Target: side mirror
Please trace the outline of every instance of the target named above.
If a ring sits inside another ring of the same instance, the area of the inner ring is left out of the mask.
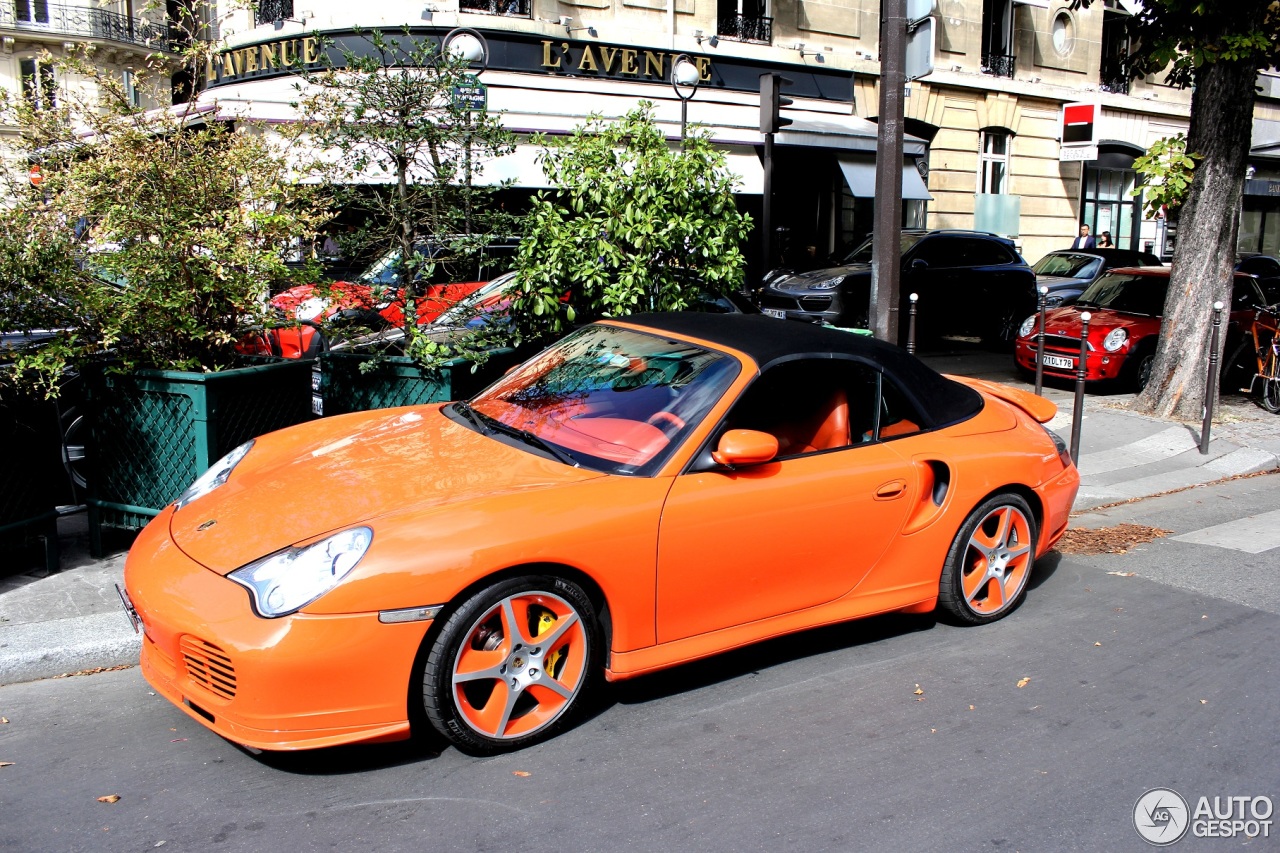
[[[928,263],[924,260],[920,258],[917,258],[911,261],[910,266],[910,270],[923,270],[928,268]]]
[[[728,431],[722,436],[712,457],[716,463],[732,469],[739,466],[759,464],[770,461],[776,457],[779,449],[777,438],[771,434],[760,431],[743,429],[734,429]]]

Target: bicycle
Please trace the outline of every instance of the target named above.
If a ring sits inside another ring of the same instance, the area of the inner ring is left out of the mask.
[[[1272,413],[1280,413],[1280,333],[1280,304],[1256,308],[1254,319],[1250,326],[1250,335],[1243,340],[1227,364],[1237,364],[1245,361],[1244,352],[1251,344],[1256,367],[1248,389],[1252,395],[1258,382],[1262,382],[1260,401],[1263,408]]]

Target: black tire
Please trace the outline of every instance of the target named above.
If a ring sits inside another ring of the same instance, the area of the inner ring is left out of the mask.
[[[1037,531],[1035,517],[1026,501],[1015,493],[1002,493],[989,498],[971,512],[957,534],[947,555],[940,580],[938,607],[960,624],[975,625],[996,621],[1016,609],[1025,595],[1027,584],[1034,565]],[[999,599],[993,601],[999,589]],[[993,557],[997,567],[992,567]]]
[[[1263,378],[1260,401],[1263,408],[1272,413],[1280,413],[1280,378],[1276,379]]]
[[[602,634],[594,605],[579,585],[561,578],[538,576],[505,580],[477,593],[450,614],[429,650],[423,672],[422,696],[425,713],[432,726],[456,746],[471,754],[490,755],[522,748],[552,737],[571,724],[598,681],[603,651]],[[455,686],[455,672],[468,677]]]
[[[1149,382],[1156,352],[1152,349],[1146,348],[1136,353],[1130,357],[1132,361],[1126,367],[1126,385],[1134,392],[1141,393]]]

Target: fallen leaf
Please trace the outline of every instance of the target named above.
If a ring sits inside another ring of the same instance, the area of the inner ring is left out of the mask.
[[[0,724],[8,724],[9,722],[8,718],[0,716]]]
[[[971,711],[975,710],[975,706],[971,704],[970,706],[969,704],[969,710]]]
[[[1135,576],[1135,572],[1114,571],[1110,571],[1106,574],[1123,577],[1130,577]]]
[[[516,770],[518,771],[513,771],[513,775],[520,777],[528,777],[532,774],[528,771]]]
[[[1202,615],[1201,619],[1206,619],[1209,617],[1206,615]]]
[[[1031,681],[1030,677],[1023,677],[1015,684],[1019,688],[1023,688]]]
[[[1202,705],[1206,705],[1207,704],[1207,700],[1200,699],[1202,700],[1199,700]]]
[[[1133,546],[1147,543],[1171,534],[1171,531],[1144,525],[1128,524],[1121,524],[1116,526],[1097,529],[1075,528],[1068,530],[1054,548],[1065,554],[1124,554]]]
[[[937,731],[937,729],[935,728],[931,728],[931,733],[936,733]]]
[[[12,762],[0,761],[0,768],[9,766],[13,766],[15,764]]]
[[[1099,647],[1103,645],[1099,642],[1095,642],[1094,646]]]
[[[115,803],[121,799],[120,795],[113,794],[111,795],[102,796],[97,798],[97,801],[103,803]]]
[[[915,686],[914,695],[922,695],[924,692],[920,685],[916,684]]]
[[[187,742],[187,738],[178,738],[180,739],[175,739],[171,740],[171,743]]]

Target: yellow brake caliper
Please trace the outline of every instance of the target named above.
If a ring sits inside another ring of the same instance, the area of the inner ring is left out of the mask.
[[[566,649],[562,646],[544,657],[544,671],[553,678],[558,676],[561,663]],[[548,610],[544,609],[538,614],[537,625],[537,637],[552,629],[556,621],[554,614]]]

